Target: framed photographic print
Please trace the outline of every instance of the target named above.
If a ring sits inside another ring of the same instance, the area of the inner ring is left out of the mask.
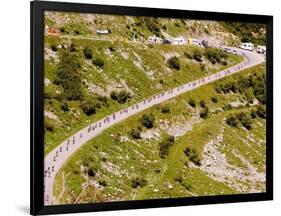
[[[273,16],[161,9],[34,1],[31,6],[31,215],[142,208],[269,200],[273,199],[273,65]]]

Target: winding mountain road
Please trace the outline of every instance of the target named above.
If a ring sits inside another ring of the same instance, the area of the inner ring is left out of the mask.
[[[206,76],[179,86],[156,95],[150,97],[131,106],[111,114],[91,124],[77,132],[63,142],[45,156],[44,161],[44,205],[52,205],[56,203],[53,192],[55,177],[60,169],[70,157],[73,154],[85,143],[98,135],[106,129],[134,115],[155,105],[163,102],[182,94],[222,78],[259,64],[265,61],[264,56],[256,53],[235,48],[230,48],[236,50],[238,54],[243,55],[244,59],[243,62],[218,72]]]

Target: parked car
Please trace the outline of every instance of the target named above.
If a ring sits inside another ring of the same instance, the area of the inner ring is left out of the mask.
[[[231,49],[226,47],[224,49],[225,52],[232,53]]]
[[[207,40],[203,40],[202,43],[202,44],[204,48],[208,48],[209,46],[208,41]]]
[[[257,52],[261,54],[265,54],[266,52],[266,47],[264,46],[257,46]]]
[[[253,51],[254,47],[255,46],[251,43],[242,43],[240,46],[240,48],[246,50]]]

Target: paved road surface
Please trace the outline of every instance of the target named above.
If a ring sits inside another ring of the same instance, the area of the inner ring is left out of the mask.
[[[264,61],[264,56],[248,51],[243,51],[237,48],[231,48],[237,50],[238,53],[244,56],[243,62],[229,68],[193,81],[153,96],[124,109],[111,114],[97,121],[82,129],[64,141],[54,149],[47,155],[45,156],[44,163],[45,165],[44,176],[44,201],[45,205],[51,205],[57,203],[53,196],[53,189],[55,177],[59,170],[76,150],[88,141],[99,134],[106,129],[138,113],[155,105],[163,102],[204,85],[245,69],[261,63]]]

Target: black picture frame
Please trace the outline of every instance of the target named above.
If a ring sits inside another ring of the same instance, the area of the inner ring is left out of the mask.
[[[30,133],[31,145],[30,171],[31,169],[30,196],[30,214],[37,215],[69,213],[99,211],[146,208],[167,207],[186,205],[196,205],[222,203],[247,202],[252,201],[273,200],[273,16],[226,13],[164,9],[132,7],[70,3],[39,1],[33,1],[31,5],[30,15],[31,19],[31,58],[30,66],[31,70],[31,99],[30,110],[31,120],[31,128]],[[266,44],[267,48],[266,57],[267,112],[266,125],[266,192],[262,193],[243,194],[235,195],[222,195],[198,197],[180,198],[149,200],[127,201],[121,201],[105,203],[62,205],[44,206],[43,202],[44,158],[44,150],[43,143],[44,135],[43,120],[44,122],[43,108],[44,66],[44,11],[56,11],[69,12],[92,13],[122,15],[147,16],[174,18],[182,18],[207,20],[228,21],[251,22],[266,24],[267,40]]]

